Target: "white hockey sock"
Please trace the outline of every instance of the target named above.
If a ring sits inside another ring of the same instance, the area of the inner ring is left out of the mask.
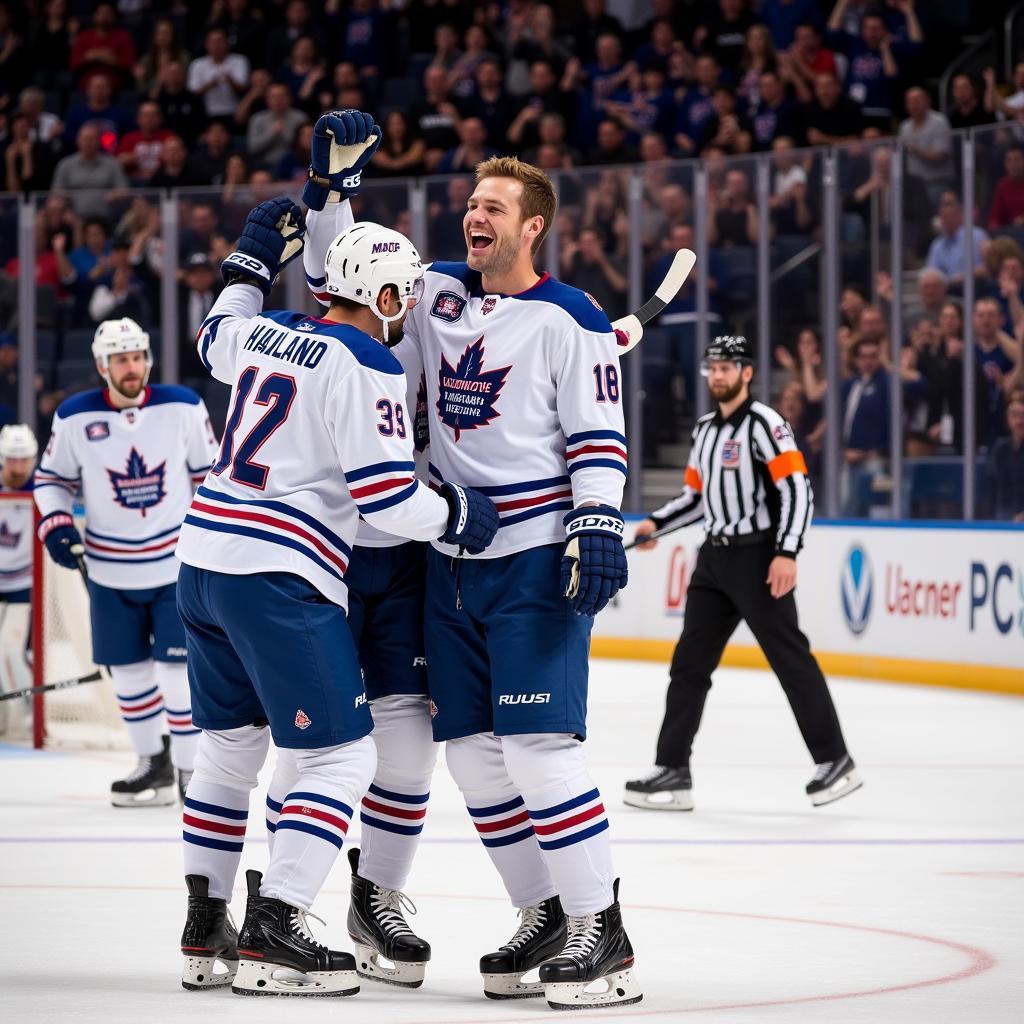
[[[295,760],[295,751],[277,747],[275,769],[269,784],[265,804],[265,820],[268,848],[268,857],[272,855],[277,824],[283,807],[284,800],[295,785],[298,774],[298,770]]]
[[[490,733],[447,741],[446,759],[453,778],[462,792],[471,818],[487,853],[501,877],[512,904],[518,908],[537,905],[557,893],[555,883],[538,846],[524,801],[508,777],[502,756],[501,741]]]
[[[609,825],[601,796],[585,765],[581,744],[571,736],[553,735],[505,736],[502,741],[506,763],[513,779],[520,784],[538,844],[557,887],[565,914],[577,917],[601,911],[612,905],[614,872],[611,855]]]
[[[151,756],[161,752],[164,727],[164,699],[154,677],[154,662],[148,659],[134,664],[110,666],[110,672],[120,711],[136,754],[141,757]]]
[[[432,737],[428,698],[411,695],[399,695],[377,699],[371,703],[374,725],[373,737],[377,750],[377,771],[360,808],[361,848],[358,874],[383,888],[401,890],[405,888],[423,827],[437,751]]]
[[[371,782],[376,766],[376,753],[373,740],[368,737],[332,748],[294,752],[299,772],[294,788],[286,795],[275,829],[272,855],[260,891],[261,895],[278,899],[306,911],[310,908],[328,875],[342,846],[355,808]]]
[[[170,749],[172,762],[176,769],[188,771],[193,769],[200,733],[192,724],[191,705],[186,663],[155,661],[154,666],[154,678],[164,699],[164,708],[170,736]]]
[[[195,760],[195,771],[188,788],[183,814],[183,829],[185,874],[196,874],[209,878],[209,896],[230,900],[244,840],[250,791],[254,788],[269,745],[269,729],[248,726],[233,730],[205,732],[201,735]]]

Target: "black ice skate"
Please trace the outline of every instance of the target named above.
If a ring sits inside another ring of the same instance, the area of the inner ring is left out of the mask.
[[[405,920],[403,909],[416,913],[413,903],[400,891],[383,888],[357,874],[360,854],[358,848],[350,848],[347,853],[352,872],[350,905],[347,922],[349,934],[355,945],[356,968],[359,975],[373,980],[410,988],[419,987],[423,983],[426,962],[431,958],[430,944],[415,935]]]
[[[250,869],[246,874],[248,897],[246,915],[238,940],[238,969],[232,988],[233,993],[250,996],[272,995],[285,996],[348,996],[360,991],[352,954],[330,950],[313,940],[306,927],[307,913],[280,900],[259,895],[262,874]]]
[[[567,1010],[606,1006],[625,1006],[642,1000],[642,992],[632,973],[634,958],[633,950],[622,924],[618,895],[619,879],[614,882],[614,903],[601,913],[577,917],[568,917],[568,939],[560,954],[540,966],[540,978],[548,1004],[554,1009]],[[594,992],[587,989],[596,982],[604,982],[604,987]]]
[[[544,987],[540,981],[525,981],[524,976],[561,951],[566,939],[566,920],[558,897],[554,896],[537,905],[519,910],[521,921],[516,933],[498,951],[483,956],[480,961],[480,969],[484,982],[484,994],[493,999],[522,998],[543,995]]]
[[[806,792],[814,806],[822,806],[848,795],[864,785],[849,754],[844,754],[838,760],[823,762],[817,765],[814,777],[806,787]]]
[[[193,774],[192,770],[177,769],[177,780],[179,799],[183,806],[188,786]]]
[[[628,805],[644,809],[683,811],[693,811],[691,772],[688,767],[672,768],[658,766],[646,777],[626,782],[624,801]]]
[[[175,773],[170,757],[168,736],[163,735],[161,752],[151,756],[139,757],[136,768],[126,778],[113,782],[111,786],[111,802],[114,807],[167,806],[177,802]]]
[[[187,918],[181,940],[181,950],[185,960],[182,973],[182,986],[190,991],[229,984],[235,976],[238,964],[237,933],[230,919],[226,900],[208,896],[208,878],[200,875],[187,875],[185,879],[189,894]],[[226,970],[215,973],[215,965],[218,961]]]

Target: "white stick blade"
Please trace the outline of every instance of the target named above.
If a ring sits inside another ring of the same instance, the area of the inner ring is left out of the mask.
[[[643,335],[643,327],[639,319],[634,314],[630,314],[612,323],[612,327],[616,333],[618,346],[617,351],[620,358],[633,349],[640,341]]]
[[[672,301],[688,277],[696,263],[696,254],[690,249],[679,249],[675,256],[668,272],[656,291],[656,296],[667,304]]]

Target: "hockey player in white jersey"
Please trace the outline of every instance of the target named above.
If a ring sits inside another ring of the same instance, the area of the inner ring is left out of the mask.
[[[423,266],[411,242],[395,232],[366,223],[352,227],[332,244],[342,258],[327,263],[332,306],[323,320],[292,312],[261,312],[264,299],[282,267],[301,252],[304,230],[300,208],[280,197],[251,210],[237,250],[222,263],[226,285],[199,333],[198,355],[216,378],[232,385],[232,400],[221,450],[181,527],[178,601],[187,632],[194,719],[203,731],[183,816],[188,915],[182,939],[185,987],[197,988],[231,981],[238,994],[347,995],[359,991],[354,958],[313,942],[305,918],[341,847],[354,809],[372,780],[376,764],[371,719],[352,636],[345,625],[346,573],[359,517],[394,534],[421,540],[441,538],[458,549],[480,553],[494,537],[499,522],[492,501],[452,483],[439,496],[415,479],[412,442],[406,423],[406,387],[402,369],[384,345],[399,338],[422,287]],[[242,849],[249,798],[272,737],[277,748],[290,752],[299,771],[293,789],[283,798],[266,873],[247,871],[248,909],[236,942],[226,911]],[[229,965],[226,973],[212,973],[217,959]]]
[[[109,667],[122,717],[139,760],[132,774],[111,784],[111,800],[115,807],[173,804],[183,793],[192,770],[199,732],[193,724],[185,662],[185,634],[174,602],[179,564],[174,554],[179,530],[196,484],[205,476],[217,447],[207,411],[199,395],[184,386],[147,384],[153,363],[149,335],[133,320],[125,318],[100,323],[91,350],[106,387],[68,397],[55,411],[50,439],[35,476],[34,496],[41,515],[38,533],[55,563],[76,572],[76,551],[84,544],[72,517],[73,498],[80,492],[86,508],[85,562],[88,569],[93,661]]]
[[[591,296],[534,270],[533,260],[555,215],[555,192],[543,171],[512,158],[495,158],[480,165],[464,222],[467,262],[430,264],[423,298],[406,324],[407,343],[416,344],[426,376],[431,481],[464,480],[494,499],[502,521],[497,538],[484,555],[468,557],[450,544],[435,541],[428,558],[425,634],[435,740],[447,740],[446,759],[485,847],[522,917],[521,927],[503,948],[481,959],[485,993],[497,999],[544,994],[551,1006],[562,1009],[636,1002],[643,997],[632,973],[633,951],[621,923],[605,808],[583,757],[589,640],[593,618],[627,581],[621,503],[627,460],[616,339],[607,316]],[[523,975],[539,965],[540,982],[526,982]]]

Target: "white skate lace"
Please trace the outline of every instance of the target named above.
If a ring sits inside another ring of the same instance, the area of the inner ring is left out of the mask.
[[[132,783],[142,778],[149,773],[152,769],[154,757],[149,756],[140,757],[136,767],[123,781],[127,783]]]
[[[523,946],[539,933],[546,922],[546,914],[541,905],[521,908],[519,914],[521,922],[517,930],[510,940],[501,948],[516,951]]]
[[[590,955],[600,936],[601,928],[601,922],[598,915],[588,915],[581,917],[567,917],[568,936],[566,944],[559,956],[579,960],[584,960]]]
[[[298,908],[293,908],[293,914],[291,924],[292,930],[302,938],[309,942],[318,949],[327,949],[324,944],[317,942],[310,930],[307,921],[308,917],[317,921],[322,925],[326,927],[326,922],[314,914],[308,911],[304,911]]]
[[[401,891],[386,889],[374,885],[370,900],[371,910],[379,924],[390,937],[414,934],[403,916],[403,909],[414,916],[417,912],[414,902]]]
[[[663,774],[669,770],[661,766],[655,766],[648,774],[642,777],[639,781],[644,784],[652,782],[659,778]]]
[[[835,763],[834,761],[828,761],[817,765],[813,781],[816,782],[820,782],[824,780],[831,771]]]

